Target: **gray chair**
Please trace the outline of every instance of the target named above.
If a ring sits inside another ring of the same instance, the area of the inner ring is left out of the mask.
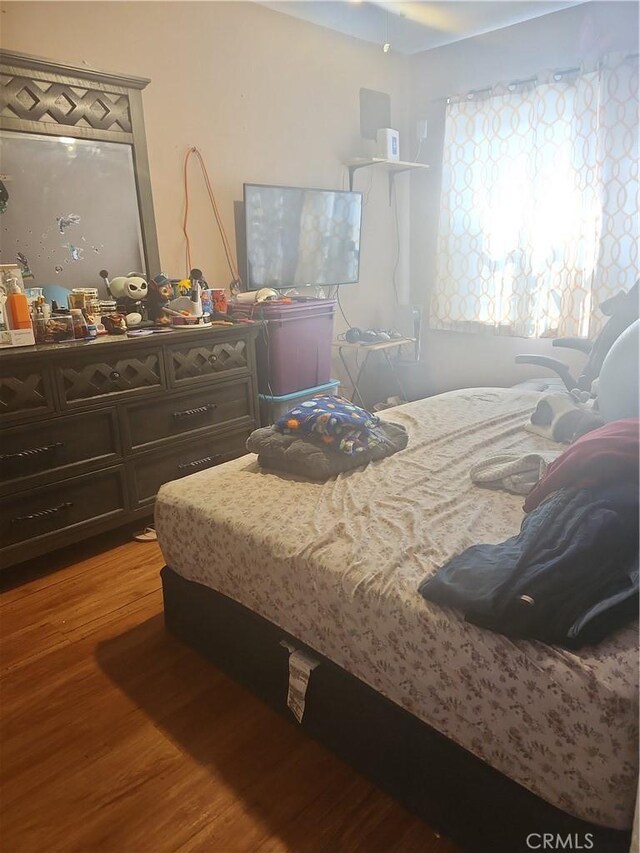
[[[619,336],[609,351],[603,363],[598,382],[598,408],[605,421],[609,422],[625,418],[638,418],[640,413],[640,320],[637,320]]]
[[[592,341],[583,338],[569,337],[553,339],[552,346],[574,349],[584,353],[588,358],[580,375],[576,378],[572,375],[568,366],[560,360],[551,357],[533,354],[523,354],[515,357],[515,363],[535,365],[549,369],[556,373],[559,378],[543,378],[524,381],[515,386],[540,391],[571,391],[575,389],[590,392],[593,381],[598,377],[607,354],[620,335],[640,317],[638,298],[639,281],[636,281],[629,291],[620,291],[617,295],[602,303],[599,308],[609,319],[598,336]]]

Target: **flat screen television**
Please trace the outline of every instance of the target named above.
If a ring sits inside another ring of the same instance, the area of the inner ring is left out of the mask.
[[[249,291],[265,287],[281,289],[339,285],[358,282],[359,277],[362,207],[362,193],[355,192],[250,184],[244,184],[244,201],[246,248],[246,286]]]

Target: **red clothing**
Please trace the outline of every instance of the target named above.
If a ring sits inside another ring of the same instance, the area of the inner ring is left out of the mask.
[[[581,436],[559,457],[548,466],[544,475],[526,499],[524,505],[525,512],[531,512],[550,494],[564,487],[585,488],[617,482],[638,481],[639,457],[639,440],[640,418],[629,418],[615,421]]]

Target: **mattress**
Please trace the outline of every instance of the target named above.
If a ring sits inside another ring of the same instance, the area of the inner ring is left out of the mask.
[[[384,417],[407,426],[410,444],[402,453],[321,484],[261,471],[252,455],[165,485],[158,495],[155,514],[158,536],[167,564],[182,577],[211,587],[265,617],[535,794],[577,817],[621,830],[631,826],[637,786],[638,656],[637,625],[622,629],[597,646],[572,652],[533,641],[516,641],[466,623],[458,612],[428,603],[416,592],[420,581],[461,550],[477,542],[498,542],[518,532],[522,519],[522,498],[471,484],[470,465],[498,452],[560,449],[557,444],[523,430],[540,395],[523,389],[478,389],[448,393],[386,411]]]

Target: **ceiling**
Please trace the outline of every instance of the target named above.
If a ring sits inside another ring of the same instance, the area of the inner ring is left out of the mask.
[[[284,0],[284,2],[262,2],[261,4],[274,10],[365,41],[380,45],[389,41],[392,51],[403,54],[412,54],[499,29],[578,4],[585,0],[513,0],[474,1],[454,0],[447,2],[428,2],[424,0],[412,0],[408,2],[359,2],[355,0]]]

